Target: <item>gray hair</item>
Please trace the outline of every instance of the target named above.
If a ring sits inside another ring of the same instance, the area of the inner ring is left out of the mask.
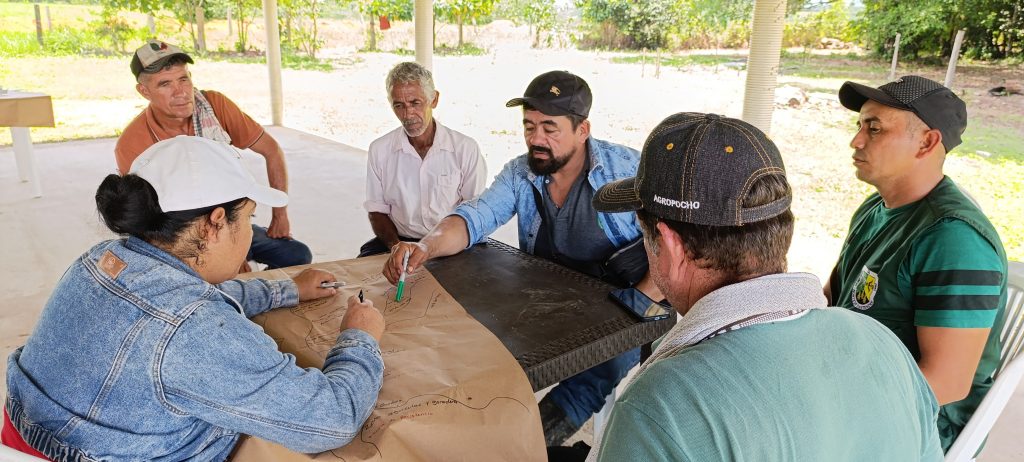
[[[388,100],[392,103],[392,91],[396,83],[418,83],[422,91],[430,102],[437,96],[431,71],[415,62],[403,62],[396,65],[388,74],[386,80],[386,87]]]

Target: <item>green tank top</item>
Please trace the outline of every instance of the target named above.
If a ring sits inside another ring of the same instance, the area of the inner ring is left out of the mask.
[[[861,312],[877,320],[892,330],[916,359],[920,359],[916,327],[992,328],[973,380],[971,391],[965,399],[943,406],[940,412],[938,426],[944,450],[949,448],[991,386],[992,375],[998,365],[1000,348],[999,335],[1006,299],[1007,261],[1001,241],[993,226],[980,210],[947,176],[922,200],[894,209],[887,209],[878,193],[869,197],[854,214],[850,230],[831,280],[832,304]]]

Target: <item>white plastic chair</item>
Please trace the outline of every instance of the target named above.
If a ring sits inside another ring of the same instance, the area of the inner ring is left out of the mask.
[[[944,462],[965,462],[973,460],[983,442],[1007,404],[1024,375],[1024,355],[1019,355],[1024,345],[1024,263],[1010,262],[1008,283],[1008,296],[1004,323],[1000,335],[1003,345],[1000,355],[1000,364],[994,374],[994,383],[965,427],[945,456]]]

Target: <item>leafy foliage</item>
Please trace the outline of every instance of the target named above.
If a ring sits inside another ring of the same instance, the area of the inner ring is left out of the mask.
[[[592,27],[584,33],[583,45],[590,44],[598,46],[604,46],[618,42],[628,48],[636,49],[647,48],[661,48],[667,43],[667,39],[678,17],[679,10],[674,0],[649,0],[645,1],[623,0],[577,0],[577,5],[582,11],[583,20]],[[621,34],[619,40],[607,33],[615,31]]]
[[[865,9],[857,20],[857,30],[872,50],[881,55],[891,55],[895,34],[901,33],[900,54],[910,57],[922,57],[935,55],[950,56],[956,32],[962,28],[966,31],[962,50],[968,56],[990,59],[1024,54],[1024,0],[864,0]]]
[[[829,7],[816,12],[798,12],[791,15],[785,25],[783,39],[784,46],[793,46],[812,47],[817,46],[822,38],[831,38],[840,40],[844,42],[850,42],[856,39],[853,29],[850,25],[850,17],[844,1],[835,1]]]
[[[558,18],[555,0],[506,0],[496,4],[495,13],[501,17],[509,19],[518,24],[525,24],[529,26],[534,37],[532,47],[536,48],[540,46],[541,37],[543,33],[556,27]]]
[[[464,38],[463,27],[466,22],[476,23],[480,19],[491,14],[494,9],[495,4],[495,0],[436,0],[434,3],[434,9],[436,14],[445,19],[458,25],[458,48],[464,45]]]
[[[408,9],[407,3],[400,0],[350,0],[351,4],[354,4],[362,15],[368,20],[366,50],[371,51],[376,51],[377,33],[375,25],[378,18],[383,16],[392,17],[405,13]]]

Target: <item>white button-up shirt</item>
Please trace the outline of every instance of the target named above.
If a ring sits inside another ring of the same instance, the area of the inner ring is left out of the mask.
[[[401,126],[371,143],[368,152],[365,209],[369,212],[389,214],[401,237],[422,238],[460,203],[474,197],[484,190],[486,165],[476,141],[461,133],[443,126],[435,118],[436,128],[433,144],[422,159],[411,144]]]

